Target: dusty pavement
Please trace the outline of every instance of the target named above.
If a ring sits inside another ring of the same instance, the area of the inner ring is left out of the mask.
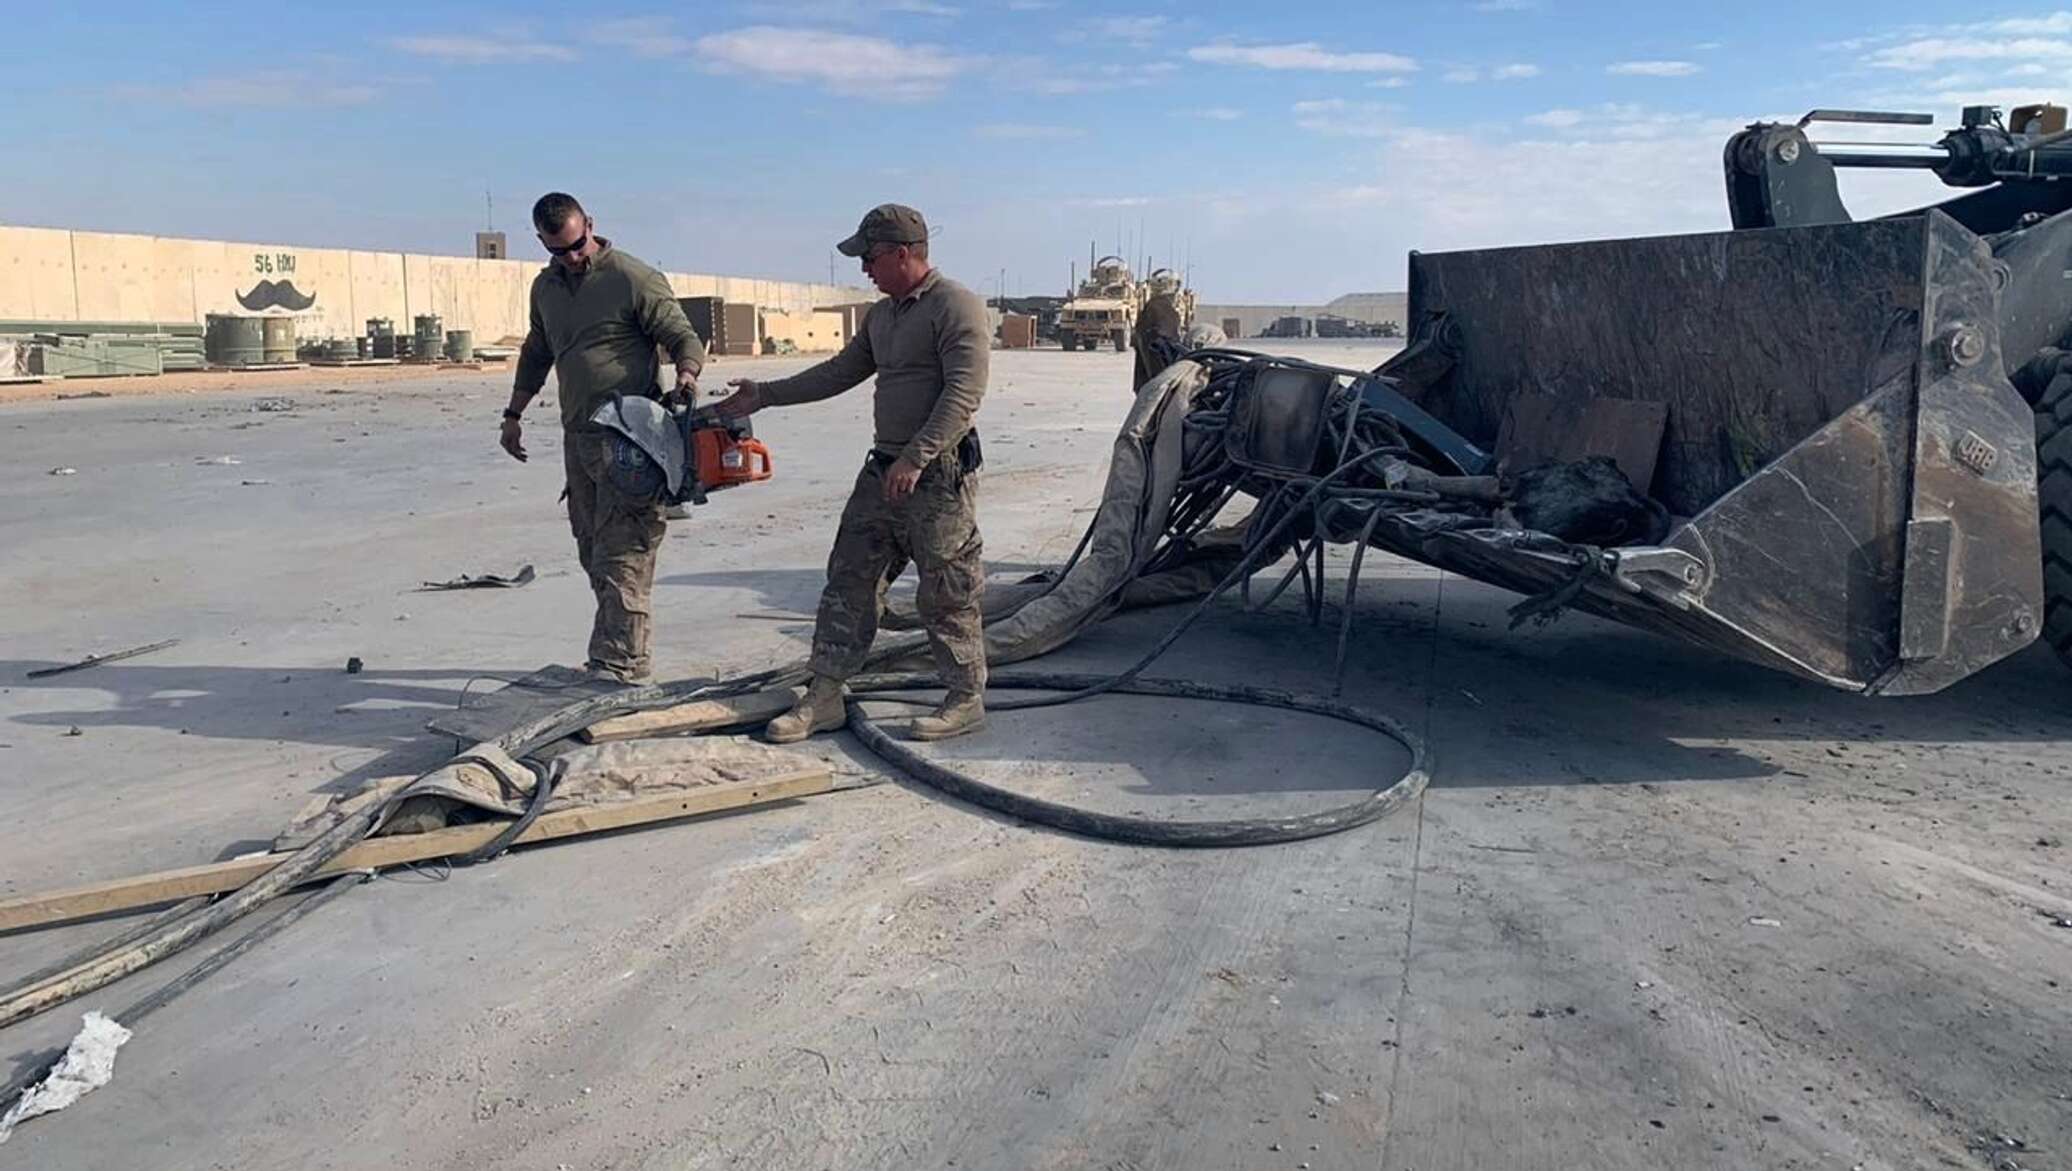
[[[1378,825],[1304,845],[1175,854],[1077,840],[992,819],[897,782],[723,818],[527,851],[447,878],[409,873],[355,890],[153,1017],[121,1054],[113,1084],[0,1146],[0,1167],[793,1168],[2072,1168],[2072,676],[2038,650],[1933,698],[1859,700],[1581,617],[1507,634],[1504,595],[1415,565],[1368,562],[1348,695],[1425,733],[1436,776],[1422,803]],[[454,747],[420,727],[467,690],[580,654],[589,602],[562,519],[551,429],[522,468],[492,449],[506,374],[436,380],[2,407],[0,694],[0,894],[227,857],[271,837],[311,794],[429,765]],[[997,718],[986,736],[943,747],[993,777],[1108,807],[1166,812],[1331,802],[1392,776],[1401,755],[1361,733],[1302,717],[1144,699]],[[864,394],[761,418],[780,476],[672,525],[656,594],[664,674],[753,668],[800,654],[807,624],[735,615],[810,610],[840,496],[862,453],[867,403]],[[990,564],[1007,572],[1062,559],[1095,498],[1128,371],[1126,354],[998,354],[982,508]],[[1324,688],[1338,606],[1316,631],[1287,599],[1258,616],[1224,605],[1156,674]],[[164,978],[152,972],[0,1035],[0,1073],[52,1052],[88,1007],[120,1008]],[[1178,616],[1157,610],[1115,620],[1043,665],[1088,670],[1125,663]],[[0,938],[0,980],[120,927],[104,923]],[[418,582],[534,564],[544,576],[521,591],[421,595]],[[173,636],[176,649],[43,682],[26,669]],[[251,409],[289,392],[292,411]]]

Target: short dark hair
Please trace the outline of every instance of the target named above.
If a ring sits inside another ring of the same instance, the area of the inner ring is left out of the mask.
[[[561,231],[572,218],[580,217],[585,214],[583,208],[573,196],[562,192],[551,192],[539,198],[533,208],[532,217],[536,230],[550,235]]]

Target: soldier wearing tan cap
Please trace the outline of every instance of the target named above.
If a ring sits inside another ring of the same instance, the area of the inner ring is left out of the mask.
[[[769,724],[769,739],[789,743],[845,724],[844,681],[861,668],[875,637],[886,588],[911,559],[919,569],[918,607],[947,696],[938,710],[912,724],[917,739],[941,739],[982,727],[986,666],[980,611],[982,543],[975,515],[980,452],[974,418],[989,377],[990,332],[982,300],[930,266],[925,219],[913,208],[885,203],[866,214],[856,232],[837,246],[843,254],[861,259],[862,270],[885,296],[871,307],[855,336],[838,355],[790,378],[769,381],[729,380],[734,394],[717,405],[720,413],[741,417],[764,407],[802,404],[833,397],[875,375],[874,440],[839,523],[817,616],[811,658],[814,681],[794,710]]]

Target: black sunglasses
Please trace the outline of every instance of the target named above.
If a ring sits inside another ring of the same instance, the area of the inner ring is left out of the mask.
[[[542,241],[543,245],[551,255],[562,256],[581,251],[590,241],[590,234],[586,231],[584,235],[580,237],[574,242],[566,245],[558,246]]]

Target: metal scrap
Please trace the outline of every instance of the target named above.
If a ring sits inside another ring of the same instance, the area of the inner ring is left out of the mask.
[[[170,639],[154,643],[100,655],[92,655],[78,661],[51,667],[37,669],[27,672],[26,678],[39,679],[76,671],[111,662],[135,657],[169,648],[178,644],[180,639]]]
[[[527,564],[510,577],[488,574],[478,576],[462,575],[443,582],[424,582],[417,592],[494,588],[518,588],[531,583],[536,577],[534,566]]]

